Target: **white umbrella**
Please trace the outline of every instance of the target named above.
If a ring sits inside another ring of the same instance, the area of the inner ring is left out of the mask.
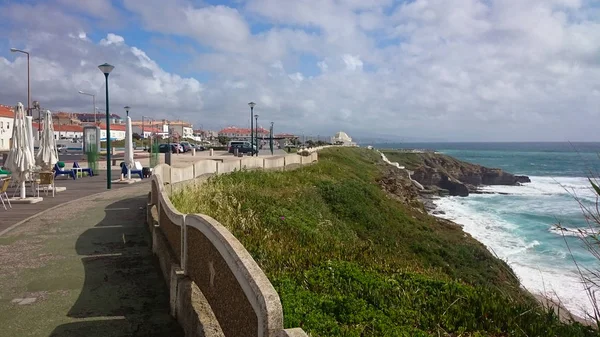
[[[33,169],[35,169],[33,152],[30,146],[31,134],[28,134],[27,129],[27,124],[23,109],[23,104],[19,102],[15,108],[15,115],[13,123],[12,145],[7,158],[7,166],[12,173],[13,178],[21,185],[20,197],[25,199],[26,195],[25,183]]]
[[[126,119],[126,128],[125,145],[124,162],[128,169],[127,174],[127,179],[130,180],[131,178],[131,169],[134,165],[134,157],[132,137],[132,131],[131,118],[128,116]]]
[[[47,110],[44,114],[43,126],[43,130],[41,135],[38,152],[36,156],[36,164],[40,166],[45,170],[51,170],[58,161],[58,154],[55,140],[52,119],[51,111]]]

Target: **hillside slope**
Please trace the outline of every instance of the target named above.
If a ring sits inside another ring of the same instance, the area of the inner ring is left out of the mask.
[[[542,310],[528,294],[520,290],[518,282],[507,265],[490,254],[483,245],[469,236],[456,224],[427,215],[406,177],[382,162],[376,152],[358,148],[333,148],[321,152],[317,164],[288,172],[237,172],[212,178],[200,187],[192,186],[173,195],[171,199],[179,211],[205,213],[220,221],[238,238],[265,272],[280,295],[284,309],[285,327],[300,326],[314,336],[592,336],[591,332],[582,326],[561,324],[552,312]]]

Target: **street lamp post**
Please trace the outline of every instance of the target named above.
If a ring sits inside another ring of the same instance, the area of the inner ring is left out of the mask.
[[[250,120],[251,127],[250,129],[251,133],[250,137],[251,145],[251,149],[253,150],[254,143],[253,126],[253,110],[257,103],[251,102],[247,104],[249,105],[251,109]]]
[[[129,106],[125,106],[124,108],[126,111],[126,115],[128,118],[129,114],[129,111],[131,107]]]
[[[30,106],[31,102],[30,97],[30,56],[29,52],[14,48],[11,48],[10,51],[13,52],[17,52],[22,53],[27,55],[27,115],[29,116],[33,115],[31,113]]]
[[[37,109],[38,113],[38,142],[41,138],[41,108],[39,102],[40,101],[33,101],[33,109]]]
[[[106,130],[107,152],[107,189],[111,189],[111,182],[112,184],[111,173],[112,168],[111,161],[111,150],[110,127],[109,99],[108,81],[108,77],[110,73],[115,67],[107,63],[102,64],[98,66],[98,67],[105,77],[105,85],[106,117]]]
[[[148,119],[150,122],[150,130],[151,130],[150,134],[152,134],[152,130],[153,126],[152,118],[147,116],[142,116],[142,136],[141,134],[142,140],[142,147],[144,146],[143,141],[146,137],[145,136],[145,123],[144,125],[145,119]],[[152,143],[152,139],[150,135],[150,137],[149,147],[151,150]]]
[[[258,156],[259,147],[258,130],[258,119],[259,115],[257,114],[255,115],[254,115],[256,122],[255,124],[256,130],[255,134],[256,138],[256,156]]]
[[[273,140],[274,133],[273,135],[274,129],[274,122],[271,122],[270,135],[270,145],[271,155],[273,155],[273,147],[274,139]]]
[[[94,125],[97,126],[97,120],[96,118],[97,114],[95,100],[95,94],[93,94],[81,91],[78,91],[78,93],[83,95],[90,96],[92,97],[93,101],[93,107],[94,121]]]

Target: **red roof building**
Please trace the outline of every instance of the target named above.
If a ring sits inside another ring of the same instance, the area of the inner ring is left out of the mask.
[[[10,118],[14,118],[14,116],[13,107],[4,105],[0,105],[0,117]]]
[[[231,126],[233,127],[227,127],[223,129],[218,132],[218,136],[222,136],[232,138],[241,137],[239,138],[250,137],[251,133],[251,132],[250,128],[241,128],[235,127]],[[270,131],[265,129],[259,126],[258,131],[259,137],[267,137],[270,133]]]

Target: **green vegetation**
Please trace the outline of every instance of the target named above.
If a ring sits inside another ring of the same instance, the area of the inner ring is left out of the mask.
[[[96,144],[88,144],[88,149],[85,154],[86,159],[87,163],[87,167],[92,169],[92,172],[97,172],[98,170],[98,166],[99,152]]]
[[[238,238],[265,272],[281,296],[286,327],[302,327],[313,336],[592,336],[594,331],[578,324],[568,325],[561,323],[553,311],[542,308],[526,293],[520,290],[518,282],[507,265],[490,254],[483,245],[464,233],[458,226],[437,219],[404,205],[384,192],[377,182],[383,173],[378,154],[365,149],[333,148],[320,152],[318,164],[287,172],[243,171],[211,178],[201,186],[190,186],[170,196],[174,204],[182,212],[208,214],[221,222]]]
[[[218,136],[218,139],[219,143],[224,145],[228,144],[228,143],[231,139],[229,137],[223,136]]]

